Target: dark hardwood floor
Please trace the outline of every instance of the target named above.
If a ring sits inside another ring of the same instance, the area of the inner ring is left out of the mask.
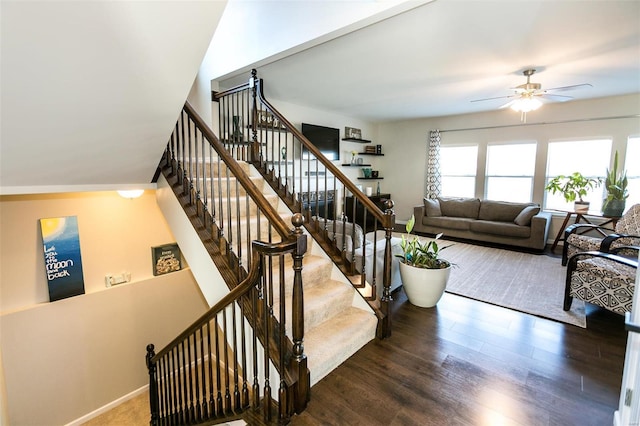
[[[394,294],[393,336],[383,341],[374,340],[314,386],[308,409],[292,419],[291,425],[598,425],[611,425],[618,404],[626,341],[623,317],[591,306],[587,307],[587,329],[544,319],[446,293],[434,309],[417,308],[407,301],[403,291]]]

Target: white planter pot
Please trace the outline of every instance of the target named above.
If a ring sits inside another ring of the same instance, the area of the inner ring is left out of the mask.
[[[581,202],[579,201],[575,201],[574,204],[574,211],[577,213],[587,213],[589,209],[590,202],[586,201]]]
[[[400,273],[404,289],[411,304],[421,307],[434,307],[443,295],[450,274],[451,266],[443,269],[427,269],[410,266],[400,262]]]

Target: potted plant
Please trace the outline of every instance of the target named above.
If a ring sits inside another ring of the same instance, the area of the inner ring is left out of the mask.
[[[627,186],[628,182],[626,174],[626,170],[618,174],[618,151],[615,152],[613,169],[607,171],[604,184],[607,192],[606,198],[604,199],[602,212],[604,216],[617,217],[622,216],[628,196]]]
[[[589,191],[599,186],[601,182],[600,179],[592,178],[587,178],[577,171],[570,175],[560,175],[554,178],[546,185],[545,190],[550,191],[554,194],[558,192],[562,193],[567,203],[574,202],[574,208],[575,212],[582,213],[587,212],[589,208],[589,202],[583,200],[582,196],[586,196]]]
[[[434,240],[422,242],[416,237],[409,241],[403,234],[400,245],[404,253],[396,255],[400,260],[399,264],[402,283],[410,303],[420,307],[432,307],[439,301],[443,294],[448,280],[452,264],[448,261],[439,257],[440,251],[451,246],[439,247],[437,241],[442,236],[442,232],[436,236]],[[415,223],[415,218],[413,214],[406,226],[406,230],[409,235]]]

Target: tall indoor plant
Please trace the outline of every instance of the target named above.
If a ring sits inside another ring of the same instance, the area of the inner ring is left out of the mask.
[[[586,196],[589,191],[599,186],[601,181],[595,178],[587,178],[577,171],[570,175],[560,175],[550,180],[544,189],[550,191],[554,194],[558,192],[562,193],[567,203],[574,202],[574,210],[577,212],[587,212],[589,208],[589,201],[584,201],[582,197]]]
[[[422,243],[417,236],[410,240],[403,235],[400,244],[404,254],[395,255],[400,259],[400,273],[404,289],[411,304],[421,307],[432,307],[439,301],[443,294],[448,280],[452,264],[448,261],[439,257],[440,251],[450,246],[440,247],[436,241],[443,235],[439,233],[434,240]],[[406,231],[410,235],[415,223],[415,216],[412,216],[406,225]]]
[[[622,216],[628,196],[629,196],[627,188],[628,180],[626,174],[626,169],[618,174],[618,153],[616,150],[615,154],[613,168],[607,170],[605,181],[604,183],[607,193],[603,203],[603,207],[602,212],[604,216],[617,217]]]

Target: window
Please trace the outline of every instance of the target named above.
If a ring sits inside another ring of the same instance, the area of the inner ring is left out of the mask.
[[[475,188],[477,164],[477,158],[478,148],[476,144],[472,146],[442,146],[440,149],[440,161],[442,184],[442,195],[456,197],[475,197]]]
[[[535,170],[536,150],[537,144],[533,143],[527,143],[492,145],[488,145],[487,150],[486,187],[486,198],[492,200],[519,202],[528,202],[532,201],[533,181]]]
[[[610,161],[612,141],[608,138],[599,140],[554,142],[550,142],[548,146],[547,171],[545,185],[553,178],[559,175],[568,175],[578,171],[586,177],[591,178],[604,177]],[[545,208],[573,211],[573,205],[567,203],[561,193],[553,194],[545,190]],[[590,201],[590,211],[600,211],[604,194],[602,185],[584,196],[584,201]]]
[[[625,159],[625,170],[627,171],[628,185],[628,190],[629,196],[626,201],[626,209],[636,204],[640,203],[640,137],[630,137],[627,143],[627,147]]]

